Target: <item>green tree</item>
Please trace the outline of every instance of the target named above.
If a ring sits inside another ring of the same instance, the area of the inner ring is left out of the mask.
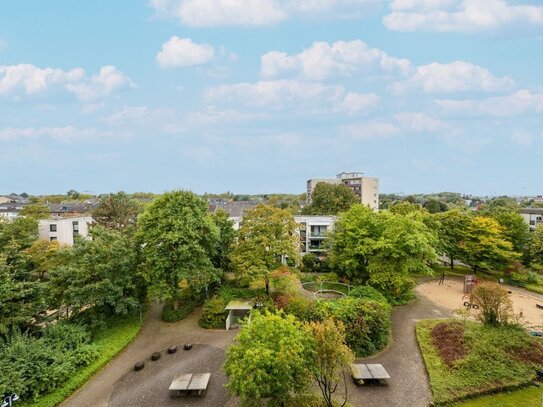
[[[503,287],[493,282],[484,282],[477,285],[471,294],[470,299],[471,303],[478,305],[478,308],[475,312],[477,318],[485,325],[496,326],[502,324],[507,324],[513,317],[513,312],[512,303],[507,290]]]
[[[528,247],[530,236],[529,226],[526,223],[523,218],[519,213],[517,208],[513,210],[501,207],[490,212],[490,216],[498,222],[503,229],[503,237],[512,244],[512,247],[515,252],[524,254],[524,258],[526,261],[529,257],[529,247]]]
[[[256,207],[246,211],[231,255],[232,265],[237,276],[243,284],[247,284],[258,279],[265,278],[267,293],[269,289],[268,273],[278,268],[282,263],[282,259],[287,259],[289,264],[299,264],[299,238],[296,232],[297,224],[292,214],[285,210],[265,205],[260,205]]]
[[[425,201],[422,206],[424,208],[430,213],[436,213],[445,212],[449,209],[448,208],[446,203],[437,199],[432,198]]]
[[[38,237],[38,224],[35,219],[26,217],[18,217],[13,220],[6,222],[0,222],[0,254],[6,254],[6,262],[9,264],[14,264],[20,262],[22,259],[23,250],[29,248]]]
[[[148,289],[151,297],[168,301],[173,301],[175,311],[179,305],[179,298],[186,283],[194,292],[200,292],[212,282],[218,281],[221,272],[213,266],[212,259],[216,253],[219,240],[219,231],[207,211],[207,203],[191,192],[185,191],[175,191],[163,194],[148,205],[139,218],[137,235],[141,245],[141,257],[144,269],[144,275],[148,283]]]
[[[33,272],[37,273],[42,281],[45,276],[45,274],[50,272],[50,270],[60,265],[61,260],[60,253],[60,245],[58,241],[36,240],[24,253],[28,258],[32,266]]]
[[[219,241],[217,250],[212,260],[215,267],[220,269],[225,272],[230,271],[232,267],[231,264],[230,255],[234,241],[237,235],[237,231],[233,228],[234,222],[230,220],[227,212],[221,209],[212,214],[212,218],[219,231]]]
[[[281,313],[273,314],[267,313],[263,314],[253,313],[250,323],[244,324],[236,337],[235,343],[228,349],[224,369],[230,380],[226,387],[232,392],[241,397],[243,405],[255,405],[264,399],[271,399],[272,405],[278,405],[283,406],[285,402],[292,394],[306,388],[310,379],[311,344],[308,339],[308,332],[294,316]]]
[[[464,233],[464,237],[459,246],[460,252],[460,261],[471,266],[474,272],[484,269],[506,269],[513,261],[519,257],[518,253],[514,252],[512,244],[503,237],[504,231],[498,222],[492,218],[481,216],[476,216],[471,218]]]
[[[322,322],[310,322],[308,326],[313,342],[313,350],[311,364],[311,369],[314,379],[317,383],[324,399],[326,407],[334,407],[333,398],[341,381],[345,390],[345,394],[341,407],[347,403],[347,385],[346,378],[350,369],[350,365],[354,359],[354,355],[345,342],[345,328],[342,322],[336,322],[334,319],[330,318]]]
[[[331,184],[323,182],[319,182],[315,187],[312,196],[312,203],[302,208],[302,214],[311,215],[336,215],[340,212],[347,211],[350,207],[358,202],[358,200],[352,189],[342,184]]]
[[[50,217],[50,213],[49,209],[45,204],[41,203],[31,204],[25,205],[21,211],[19,212],[19,216],[23,216],[35,219],[37,220],[42,219],[46,219]]]
[[[99,203],[92,211],[92,217],[97,224],[107,228],[121,231],[126,230],[133,230],[136,226],[137,218],[142,209],[142,204],[138,201],[133,199],[123,191],[115,193],[111,193],[101,197]]]
[[[530,252],[531,260],[540,264],[543,264],[543,225],[539,225],[536,229],[531,235],[530,244]]]
[[[85,309],[90,308],[89,312],[97,316],[117,314],[126,315],[130,312],[139,308],[142,298],[143,281],[137,270],[137,255],[133,239],[128,235],[98,226],[93,228],[91,232],[92,240],[81,239],[72,247],[66,247],[61,252],[62,260],[59,266],[50,271],[50,288],[54,306],[66,309],[68,315],[75,315]]]
[[[437,214],[436,216],[438,226],[437,229],[439,241],[439,251],[449,257],[451,270],[454,268],[454,261],[461,257],[461,250],[460,246],[464,239],[464,235],[470,222],[470,214],[465,211],[457,209],[454,209],[449,211]]]

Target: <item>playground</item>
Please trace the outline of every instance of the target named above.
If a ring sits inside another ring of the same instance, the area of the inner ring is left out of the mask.
[[[440,285],[437,280],[432,281],[421,284],[416,287],[417,293],[452,311],[456,309],[462,308],[465,301],[469,301],[469,295],[464,296],[463,289],[463,281],[459,279],[445,279],[444,283]],[[536,305],[543,305],[543,296],[528,291],[520,288],[503,285],[510,292],[510,296],[513,304],[514,313],[517,315],[521,314],[524,322],[528,327],[543,327],[543,310]]]

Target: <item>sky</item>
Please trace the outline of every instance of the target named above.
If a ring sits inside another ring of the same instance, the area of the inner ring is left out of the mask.
[[[517,0],[120,0],[66,1],[19,0],[0,3],[0,194],[13,192],[37,194],[64,193],[71,189],[93,193],[150,191],[158,193],[174,189],[189,189],[197,193],[230,191],[236,193],[303,193],[308,178],[331,178],[343,171],[357,171],[380,179],[381,193],[421,193],[450,191],[481,195],[528,195],[543,194],[543,4],[539,1]]]

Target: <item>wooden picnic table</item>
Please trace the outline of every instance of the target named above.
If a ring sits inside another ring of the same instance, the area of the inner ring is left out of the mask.
[[[202,395],[206,392],[210,377],[210,373],[186,373],[177,375],[172,381],[169,388],[170,396],[175,397],[179,397],[183,395],[193,394]]]
[[[380,364],[351,364],[352,374],[353,379],[359,384],[363,383],[366,380],[371,381],[375,380],[379,381],[387,379],[390,379],[390,376],[383,366]]]

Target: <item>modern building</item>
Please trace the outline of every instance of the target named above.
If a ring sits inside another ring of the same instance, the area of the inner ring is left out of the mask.
[[[300,225],[299,229],[300,241],[300,252],[303,256],[308,253],[321,253],[326,251],[326,247],[325,242],[328,237],[327,232],[333,229],[336,218],[335,216],[301,216],[295,216],[296,222]]]
[[[347,172],[342,172],[333,179],[311,179],[307,181],[307,199],[306,203],[309,204],[312,202],[312,194],[317,184],[321,182],[333,184],[342,184],[352,189],[354,193],[360,201],[361,204],[370,207],[373,211],[378,211],[379,207],[379,179],[375,177],[366,177],[363,173],[355,172],[345,173]]]
[[[23,204],[15,203],[0,203],[0,217],[7,220],[12,220],[16,218],[21,210],[22,210],[24,206]]]
[[[53,219],[39,220],[38,229],[39,240],[57,241],[62,244],[73,245],[76,237],[80,236],[87,239],[89,235],[89,226],[93,221],[92,217],[88,216],[83,217],[74,217],[62,219]]]
[[[519,210],[521,215],[529,226],[531,231],[535,230],[538,225],[543,225],[543,208],[523,208]]]

